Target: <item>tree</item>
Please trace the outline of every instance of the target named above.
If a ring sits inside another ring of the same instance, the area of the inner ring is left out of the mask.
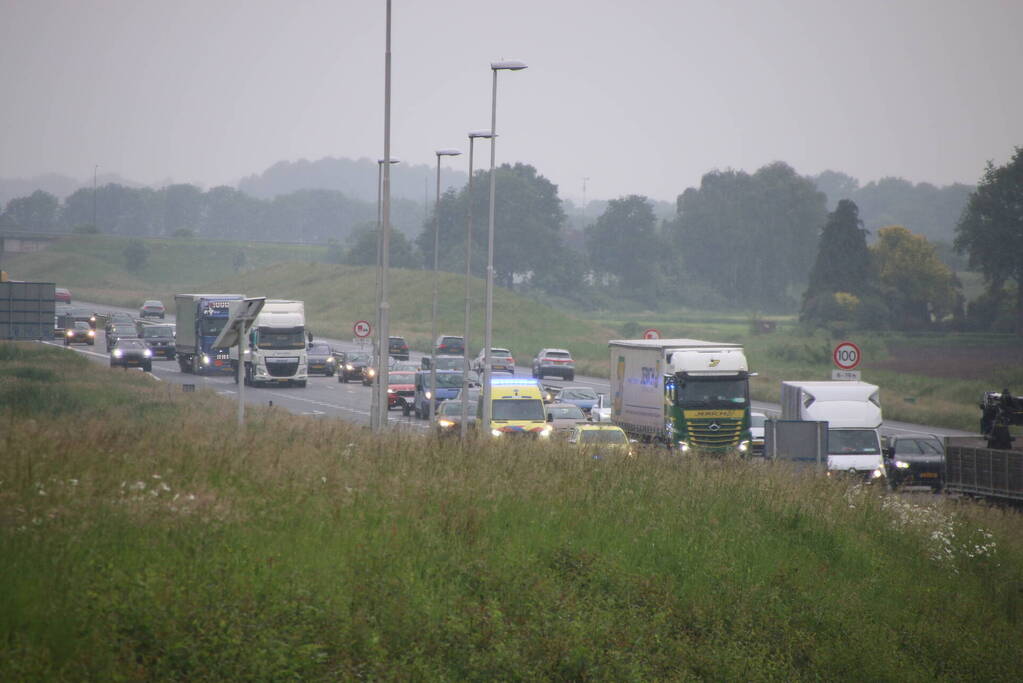
[[[147,263],[150,252],[149,248],[143,241],[136,239],[132,239],[124,249],[123,252],[127,269],[137,272],[141,270]]]
[[[618,279],[623,295],[643,300],[652,300],[656,291],[657,278],[661,271],[660,262],[666,246],[657,230],[657,221],[651,204],[647,198],[639,195],[632,195],[622,198],[611,200],[596,222],[585,230],[587,251],[590,263],[595,272],[612,275]]]
[[[967,206],[956,228],[955,249],[962,253],[968,253],[970,265],[980,270],[989,286],[1012,280],[1016,283],[1015,316],[1016,334],[1023,335],[1023,148],[1017,147],[1013,156],[1005,166],[997,167],[989,162],[977,188],[970,196]]]
[[[57,197],[40,189],[28,196],[13,199],[9,202],[3,214],[4,218],[3,223],[7,226],[23,230],[36,231],[52,231],[57,223],[59,204]]]
[[[935,247],[923,235],[917,235],[900,226],[890,226],[880,229],[877,242],[870,247],[878,275],[881,295],[891,313],[894,325],[902,329],[927,326],[932,318],[940,320],[955,310],[957,299],[956,285],[957,281],[953,273],[938,257]]]
[[[354,242],[347,255],[345,262],[351,265],[358,265],[377,266],[377,232],[374,226],[367,226],[356,234]],[[417,268],[421,262],[414,249],[412,242],[400,231],[392,230],[391,235],[389,253],[389,266],[400,268]]]
[[[800,319],[805,321],[821,323],[836,320],[836,313],[855,312],[865,297],[876,296],[876,278],[871,255],[866,243],[866,233],[859,218],[857,205],[850,200],[839,200],[834,211],[828,214],[820,239],[816,259],[810,274],[808,287],[804,295]],[[836,306],[836,294],[849,294],[856,297],[856,307]]]

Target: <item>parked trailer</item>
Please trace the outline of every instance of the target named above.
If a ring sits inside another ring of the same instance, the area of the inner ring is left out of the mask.
[[[987,448],[985,439],[974,437],[945,437],[945,492],[965,494],[1006,501],[1023,501],[1023,450],[1003,450]]]
[[[0,283],[0,339],[27,340],[53,339],[55,324],[55,283],[45,282],[33,282],[5,281]]]

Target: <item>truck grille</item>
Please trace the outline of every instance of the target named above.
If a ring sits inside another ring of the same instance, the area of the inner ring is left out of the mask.
[[[727,411],[732,415],[698,416],[698,413],[706,411],[686,411],[686,420],[688,427],[688,432],[691,445],[699,448],[716,449],[726,448],[738,444],[741,436],[743,411]]]
[[[266,365],[268,374],[275,377],[290,377],[295,375],[297,371],[299,363],[297,358],[266,358]]]

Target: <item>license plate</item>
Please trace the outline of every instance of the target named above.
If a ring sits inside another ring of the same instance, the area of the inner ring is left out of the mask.
[[[924,472],[920,474],[921,479],[922,478],[937,478],[938,474],[934,472]]]

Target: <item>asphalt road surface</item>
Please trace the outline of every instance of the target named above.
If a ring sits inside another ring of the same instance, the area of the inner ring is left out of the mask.
[[[359,383],[339,383],[336,377],[309,376],[307,388],[287,387],[260,388],[246,387],[244,392],[246,403],[252,405],[266,405],[271,402],[294,413],[319,417],[333,417],[368,425],[372,389]],[[181,384],[192,384],[199,388],[211,389],[219,394],[236,400],[238,387],[232,376],[198,376],[181,372],[176,361],[154,359],[152,374],[155,380]],[[938,436],[968,436],[969,432],[885,420],[881,430],[885,435],[930,434]],[[606,379],[577,375],[572,383],[550,378],[543,379],[545,384],[565,386],[589,386],[599,393],[609,394],[610,386]],[[70,348],[99,362],[108,363],[109,355],[103,352],[105,345],[104,331],[99,329],[94,347],[74,345]],[[428,430],[428,423],[413,417],[403,417],[400,410],[391,410],[390,423],[397,428],[415,430]],[[99,312],[123,311],[137,317],[138,311],[85,302],[75,302],[75,306],[89,307]],[[359,346],[351,340],[340,340],[316,336],[316,341],[323,341],[340,350],[355,350]],[[780,405],[755,401],[752,408],[774,417],[780,414]],[[531,367],[516,365],[516,375],[531,377]],[[424,354],[412,351],[410,360],[418,363]],[[168,314],[164,322],[174,322],[174,316]],[[48,342],[63,348],[63,342]]]

